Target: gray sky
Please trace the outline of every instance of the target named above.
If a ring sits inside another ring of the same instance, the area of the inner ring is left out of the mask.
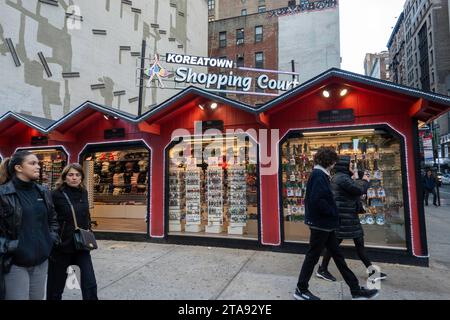
[[[395,26],[397,19],[395,18],[401,14],[405,0],[340,0],[340,20],[342,69],[358,73],[364,74],[364,58],[366,53],[373,53],[382,51],[387,49],[386,45],[392,32],[391,28]]]

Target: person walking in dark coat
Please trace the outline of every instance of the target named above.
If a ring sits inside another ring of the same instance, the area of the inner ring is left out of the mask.
[[[65,193],[68,197],[74,208],[79,228],[86,229],[91,229],[91,223],[88,199],[88,193],[84,186],[84,181],[85,175],[82,166],[78,164],[70,164],[64,168],[60,179],[57,183],[57,188],[52,193],[52,195],[58,217],[58,222],[61,227],[61,245],[53,251],[50,260],[48,272],[47,295],[47,300],[61,300],[67,278],[67,268],[72,265],[77,265],[80,269],[81,275],[80,284],[83,300],[98,300],[97,295],[97,286],[95,274],[90,253],[89,251],[76,251],[74,240],[75,225],[71,208],[64,194]]]
[[[373,281],[384,280],[387,276],[383,273],[378,274],[374,268],[370,268],[372,264],[366,253],[364,245],[364,232],[358,214],[362,207],[361,196],[365,195],[369,187],[369,177],[364,174],[361,180],[353,180],[352,177],[357,178],[356,174],[353,170],[350,156],[342,156],[335,167],[335,174],[331,181],[331,186],[337,206],[339,215],[339,230],[335,233],[340,245],[344,239],[352,239],[354,243],[358,256],[368,270],[369,278]],[[329,281],[336,281],[336,278],[328,271],[328,267],[331,257],[331,253],[327,250],[324,255],[322,262],[316,274],[317,277]]]
[[[45,296],[45,290],[49,256],[53,247],[59,244],[58,233],[59,229],[50,191],[36,183],[40,175],[39,159],[33,153],[26,151],[20,151],[13,154],[11,158],[4,159],[0,167],[0,300],[43,300]]]
[[[432,170],[428,170],[426,174],[423,178],[423,182],[424,194],[425,205],[428,206],[428,203],[430,192],[433,196],[433,205],[437,207],[437,198],[436,189],[437,183],[436,179],[433,175]]]
[[[294,296],[298,300],[320,300],[320,298],[311,293],[308,288],[308,284],[317,263],[324,248],[330,251],[333,258],[339,270],[350,289],[353,299],[369,299],[374,297],[378,294],[378,290],[370,290],[359,286],[359,282],[355,275],[348,267],[341,251],[339,245],[335,232],[339,227],[339,222],[338,209],[331,189],[330,180],[330,171],[337,162],[338,157],[334,149],[329,147],[321,147],[314,157],[315,166],[307,183],[305,199],[305,223],[310,229],[310,237],[309,248],[302,266]]]

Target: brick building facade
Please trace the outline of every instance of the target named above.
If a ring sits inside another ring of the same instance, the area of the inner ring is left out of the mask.
[[[274,70],[285,72],[297,72],[295,80],[302,83],[333,67],[339,68],[341,63],[340,50],[339,6],[337,0],[294,0],[290,1],[260,0],[208,0],[209,14],[209,47],[208,52],[210,56],[225,58],[235,61],[238,66]],[[227,95],[232,98],[253,105],[258,105],[274,98],[274,96],[262,96],[235,94]],[[265,72],[272,79],[283,81],[293,81],[295,77],[291,74]],[[241,75],[256,77],[262,73],[246,72]],[[278,94],[283,92],[266,89],[265,94]],[[263,91],[253,86],[252,91]],[[227,70],[210,70],[223,73]]]
[[[221,57],[230,59],[235,61],[238,66],[275,70],[278,68],[278,22],[276,19],[268,20],[264,14],[252,14],[218,21],[210,23],[209,34],[209,55],[215,57]],[[228,97],[253,105],[261,104],[270,100],[270,97],[246,95],[241,95],[229,94]],[[241,71],[237,75],[256,78],[260,74],[250,71]],[[228,71],[223,69],[211,68],[210,71],[216,73],[223,73]],[[251,91],[254,92],[258,90],[255,86],[255,80]],[[271,78],[277,79],[276,74],[271,74]],[[265,93],[277,93],[269,90]],[[227,88],[230,90],[236,90],[232,88]]]

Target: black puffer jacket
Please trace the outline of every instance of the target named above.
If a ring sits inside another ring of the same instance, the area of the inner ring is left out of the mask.
[[[361,182],[357,182],[351,179],[352,174],[349,170],[350,161],[350,157],[341,157],[341,158],[335,167],[336,174],[332,178],[331,184],[335,200],[338,208],[340,228],[336,234],[337,238],[344,239],[352,239],[362,237],[364,234],[358,215],[358,209],[360,206],[360,197],[367,192],[368,186],[368,182],[364,180]]]
[[[63,186],[61,190],[55,190],[51,193],[57,214],[58,222],[60,226],[60,230],[61,243],[55,250],[60,252],[69,253],[75,252],[75,246],[73,238],[75,227],[71,208],[64,195],[63,192],[67,194],[74,208],[76,215],[78,227],[84,229],[90,229],[91,222],[89,209],[88,194],[86,190],[67,186]]]

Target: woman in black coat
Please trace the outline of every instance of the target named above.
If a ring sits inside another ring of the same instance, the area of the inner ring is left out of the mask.
[[[57,184],[57,189],[52,192],[53,201],[61,230],[61,245],[53,251],[50,260],[48,273],[47,294],[47,300],[61,300],[65,286],[67,277],[67,268],[72,265],[77,265],[80,269],[81,274],[80,284],[83,300],[97,300],[97,285],[91,257],[89,251],[77,251],[75,247],[74,238],[75,225],[71,208],[64,194],[68,196],[74,208],[76,216],[78,227],[84,229],[91,229],[91,223],[87,191],[83,184],[85,176],[83,169],[79,164],[69,164],[62,172],[60,181]]]
[[[26,151],[18,151],[10,158],[4,159],[0,167],[0,300],[43,300],[45,296],[45,290],[48,261],[53,246],[59,243],[57,218],[50,193],[47,189],[36,183],[40,175],[39,159],[33,153]]]
[[[338,208],[339,218],[339,230],[335,233],[341,244],[344,239],[353,239],[358,256],[368,269],[372,264],[366,253],[364,245],[364,234],[358,214],[361,207],[361,196],[367,193],[369,185],[369,176],[364,176],[362,180],[356,181],[351,178],[355,173],[352,169],[350,156],[341,156],[335,167],[335,174],[332,179],[331,184],[335,200]],[[316,274],[317,277],[330,281],[337,281],[327,269],[331,258],[330,252],[326,251],[321,264]],[[375,275],[374,269],[369,272],[370,279],[374,281],[386,279],[386,275],[382,273]]]

